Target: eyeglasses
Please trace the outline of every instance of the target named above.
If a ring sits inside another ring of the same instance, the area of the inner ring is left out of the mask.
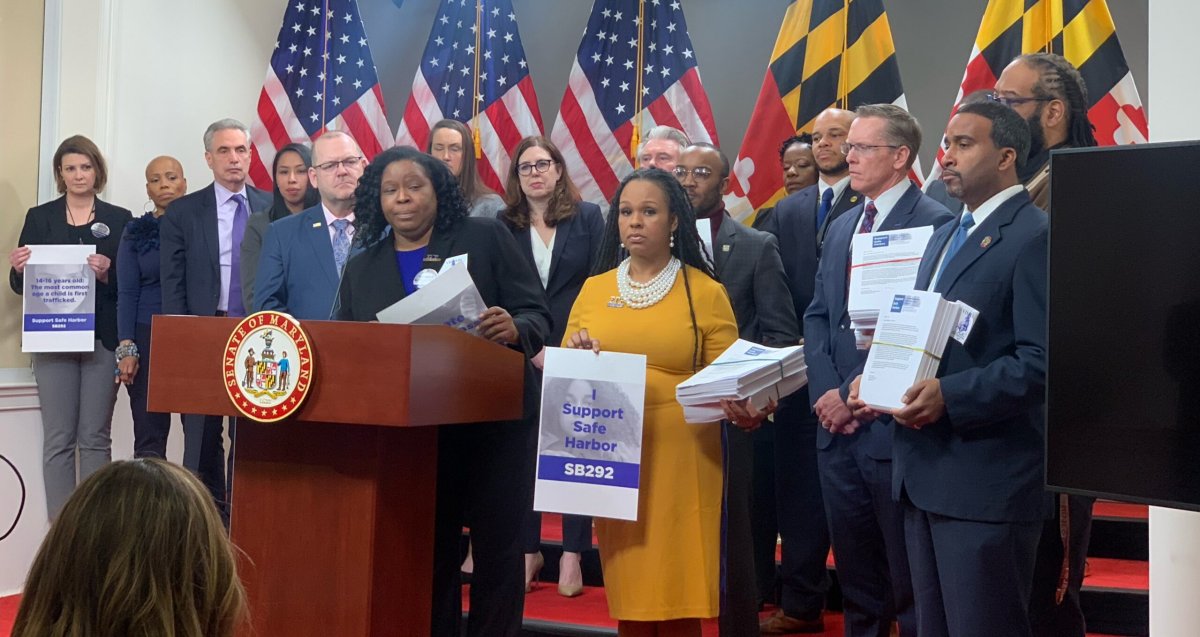
[[[1048,97],[1013,97],[1001,95],[997,93],[993,92],[986,95],[986,99],[1008,106],[1011,108],[1030,102],[1046,102],[1051,101],[1056,98]]]
[[[842,155],[848,155],[852,150],[860,154],[864,154],[879,148],[899,149],[900,145],[875,144],[847,143],[843,143],[840,147]]]
[[[681,166],[676,166],[673,170],[673,174],[681,181],[686,178],[689,174],[697,181],[701,181],[705,180],[713,175],[712,169],[702,166],[689,169]]]
[[[353,169],[359,166],[363,160],[363,156],[355,156],[339,160],[331,161],[314,166],[318,170],[327,173],[334,172],[339,166],[347,170]]]
[[[555,162],[552,160],[543,159],[530,163],[522,163],[517,165],[517,171],[520,176],[529,176],[535,171],[538,173],[546,173]]]

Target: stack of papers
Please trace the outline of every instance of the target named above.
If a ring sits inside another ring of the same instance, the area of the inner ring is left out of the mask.
[[[429,282],[416,291],[378,313],[377,319],[384,323],[431,325],[444,325],[475,334],[480,315],[487,309],[468,271],[467,264],[464,260],[447,265]]]
[[[857,346],[862,349],[869,347],[872,333],[876,326],[880,312],[895,292],[913,289],[923,253],[933,233],[933,226],[854,235],[853,239],[847,309],[855,333]]]
[[[907,390],[918,382],[933,378],[936,374],[949,337],[965,343],[978,313],[964,303],[946,301],[939,293],[909,290],[905,292],[893,294],[889,307],[880,315],[863,373],[859,393],[861,399],[874,409],[889,412],[901,409],[904,405],[901,399]]]
[[[724,412],[720,404],[721,399],[749,399],[756,408],[763,409],[771,398],[777,400],[800,389],[807,383],[806,366],[801,345],[775,349],[740,339],[709,365],[676,387],[677,401],[683,406],[686,423],[705,423],[724,419]]]

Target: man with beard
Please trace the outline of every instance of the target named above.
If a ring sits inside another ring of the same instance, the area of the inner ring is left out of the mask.
[[[808,391],[806,387],[783,400],[775,416],[776,499],[778,528],[782,544],[781,551],[779,611],[761,624],[761,633],[769,635],[823,632],[824,597],[829,585],[826,561],[829,549],[829,535],[819,480],[816,448],[817,422],[810,406]],[[850,186],[849,167],[842,147],[856,114],[850,111],[829,108],[816,117],[812,133],[814,153],[819,175],[818,183],[782,199],[761,229],[777,236],[796,315],[802,317],[812,300],[821,247],[830,223],[863,199]]]

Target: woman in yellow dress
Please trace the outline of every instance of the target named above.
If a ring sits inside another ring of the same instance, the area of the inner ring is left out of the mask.
[[[620,636],[700,636],[700,619],[718,616],[722,488],[721,429],[715,424],[687,424],[675,396],[675,386],[712,361],[738,339],[737,327],[728,296],[700,247],[694,214],[677,179],[660,169],[637,170],[621,183],[610,210],[593,275],[586,281],[572,309],[564,341],[564,347],[646,354],[647,368],[638,521],[595,519],[610,614],[617,619]],[[725,403],[726,415],[739,426],[753,428],[767,415],[743,403]]]

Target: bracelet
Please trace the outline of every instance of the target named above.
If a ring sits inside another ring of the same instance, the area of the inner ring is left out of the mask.
[[[116,348],[115,353],[116,360],[118,363],[123,359],[127,357],[140,358],[139,352],[136,343],[130,343],[126,345],[120,345]]]

